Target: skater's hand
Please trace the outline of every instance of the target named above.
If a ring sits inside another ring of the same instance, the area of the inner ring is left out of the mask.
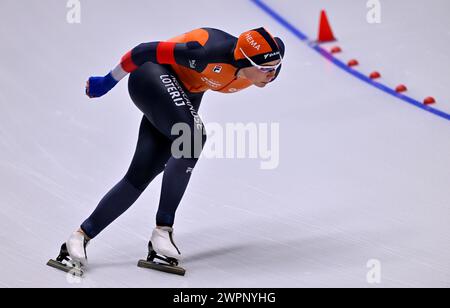
[[[85,92],[88,97],[93,98],[97,98],[102,96],[109,92],[117,83],[117,82],[113,77],[112,78],[111,73],[103,77],[90,77],[86,84],[86,88]]]
[[[90,88],[89,81],[90,80],[86,81],[86,85],[85,90],[86,95],[90,98],[94,98],[90,95],[89,90],[89,86]]]

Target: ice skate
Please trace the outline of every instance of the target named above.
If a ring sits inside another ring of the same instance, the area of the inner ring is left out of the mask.
[[[183,276],[185,275],[185,269],[178,266],[181,254],[174,242],[173,237],[173,229],[169,227],[164,227],[160,228],[154,228],[151,239],[148,245],[148,255],[147,260],[140,260],[138,264],[139,267],[152,269]]]
[[[86,251],[86,247],[89,242],[82,232],[78,232],[73,233],[67,242],[62,245],[59,255],[55,260],[51,260],[46,264],[49,266],[80,277],[83,276],[85,267],[88,265]]]

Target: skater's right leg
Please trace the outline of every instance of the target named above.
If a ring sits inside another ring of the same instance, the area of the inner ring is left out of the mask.
[[[94,238],[103,230],[130,207],[139,197],[153,179],[164,170],[165,165],[171,156],[171,148],[172,142],[166,132],[162,132],[160,128],[155,125],[155,120],[153,116],[156,110],[163,108],[172,102],[168,100],[169,95],[166,87],[162,84],[160,76],[169,73],[168,68],[160,65],[152,65],[146,64],[129,76],[129,90],[130,96],[136,106],[145,114],[141,125],[138,144],[134,158],[129,170],[124,178],[103,198],[95,211],[81,226],[82,231],[90,238]]]
[[[165,164],[170,156],[170,148],[171,142],[154,128],[145,116],[144,116],[141,124],[136,152],[130,167],[124,178],[113,188],[106,194],[90,217],[81,225],[81,230],[86,234],[89,239],[93,239],[109,225],[126,211],[139,197],[154,178],[164,170]]]

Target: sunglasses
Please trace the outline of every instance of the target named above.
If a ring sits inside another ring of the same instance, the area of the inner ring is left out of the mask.
[[[262,66],[257,64],[253,61],[252,61],[250,57],[248,57],[242,49],[241,47],[240,50],[247,60],[250,62],[252,66],[257,68],[259,70],[264,73],[269,73],[275,71],[279,68],[282,63],[282,61],[279,61],[281,62],[276,65],[272,66]],[[281,60],[283,59],[282,58],[280,54]]]

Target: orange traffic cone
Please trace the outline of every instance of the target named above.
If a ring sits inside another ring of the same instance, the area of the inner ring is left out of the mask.
[[[327,42],[336,41],[336,38],[335,38],[332,30],[325,10],[322,10],[321,13],[319,29],[319,33],[318,42],[321,43]]]

